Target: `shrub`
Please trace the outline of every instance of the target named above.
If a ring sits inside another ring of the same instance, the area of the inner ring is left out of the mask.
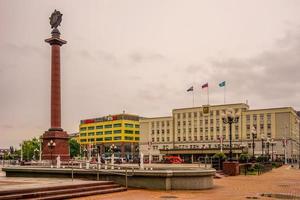
[[[223,152],[219,152],[219,153],[214,154],[213,158],[217,158],[223,160],[227,159],[226,158],[226,156]]]
[[[248,161],[250,158],[249,154],[245,153],[242,153],[239,158],[239,162],[241,163],[245,163],[248,162]]]

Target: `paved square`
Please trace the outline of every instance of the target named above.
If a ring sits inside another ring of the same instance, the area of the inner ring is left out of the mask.
[[[258,175],[246,176],[227,177],[220,179],[214,179],[215,186],[212,190],[192,191],[158,191],[138,189],[130,189],[126,192],[108,194],[79,198],[75,198],[78,200],[97,200],[101,199],[118,200],[139,200],[162,199],[169,199],[206,200],[226,200],[249,199],[253,197],[257,197],[260,199],[276,200],[274,198],[260,197],[260,193],[283,193],[296,195],[300,195],[300,169],[294,169],[288,166],[284,166],[280,168],[275,169],[270,172],[257,176]]]

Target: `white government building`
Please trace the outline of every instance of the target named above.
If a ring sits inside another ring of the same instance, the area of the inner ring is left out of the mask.
[[[273,155],[273,159],[284,159],[285,155],[290,159],[297,159],[299,154],[299,129],[300,119],[295,110],[291,107],[271,108],[250,110],[248,105],[243,103],[235,104],[213,105],[206,105],[199,107],[172,109],[172,116],[149,118],[144,118],[140,120],[140,150],[144,155],[145,160],[151,159],[153,162],[162,160],[164,155],[178,155],[188,162],[194,162],[200,157],[207,156],[211,156],[221,150],[221,139],[222,141],[222,149],[225,154],[229,154],[229,125],[223,123],[222,114],[229,109],[240,116],[238,123],[232,125],[232,132],[233,154],[236,158],[241,153],[246,151],[251,155],[253,154],[252,143],[252,135],[254,135],[255,146],[254,151],[255,156],[263,155]]]

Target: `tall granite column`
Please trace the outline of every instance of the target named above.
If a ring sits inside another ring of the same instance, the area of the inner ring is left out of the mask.
[[[56,157],[59,155],[62,160],[66,160],[70,158],[69,153],[68,135],[61,127],[61,86],[60,82],[61,78],[60,73],[60,47],[68,42],[64,40],[60,39],[60,33],[57,27],[59,24],[55,26],[51,24],[51,19],[53,22],[52,16],[57,15],[53,17],[56,22],[60,16],[60,20],[58,23],[60,23],[62,14],[58,11],[55,10],[50,19],[50,23],[54,28],[51,33],[52,37],[44,41],[51,45],[51,127],[43,134],[42,138],[43,142],[42,147],[42,160],[56,160]],[[52,139],[52,145],[50,148],[49,145]]]

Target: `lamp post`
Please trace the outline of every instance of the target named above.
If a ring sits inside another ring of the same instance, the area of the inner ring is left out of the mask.
[[[20,145],[21,150],[20,161],[23,161],[23,141]]]
[[[55,141],[54,143],[53,140],[50,140],[50,143],[49,141],[47,145],[50,150],[51,156],[51,168],[53,168],[53,164],[52,151],[53,149],[56,145]]]
[[[238,123],[239,119],[239,114],[237,113],[234,114],[233,111],[233,109],[229,109],[224,113],[222,115],[222,120],[224,124],[229,124],[229,148],[230,146],[229,155],[229,161],[232,161],[232,124],[237,123]]]
[[[257,133],[256,132],[256,128],[253,126],[251,130],[252,138],[252,149],[253,151],[252,153],[253,157],[253,161],[255,158],[255,145],[254,138],[255,138]]]
[[[38,151],[39,153],[39,149],[35,148],[34,151],[34,159],[36,154]]]
[[[271,152],[272,150],[271,156],[271,160],[273,163],[274,159],[274,155],[273,157],[274,152],[273,151],[273,147],[276,143],[273,138],[272,138],[270,142],[271,146]]]
[[[112,154],[111,157],[111,165],[112,165],[111,169],[114,169],[114,165],[113,167],[114,163],[114,152],[117,148],[117,146],[116,146],[113,144],[112,144],[109,149]]]
[[[265,138],[264,134],[261,134],[261,138],[262,152],[262,158],[264,155],[264,140]]]
[[[267,149],[267,154],[268,162],[270,159],[269,149],[271,141],[271,138],[268,137],[266,141]]]

